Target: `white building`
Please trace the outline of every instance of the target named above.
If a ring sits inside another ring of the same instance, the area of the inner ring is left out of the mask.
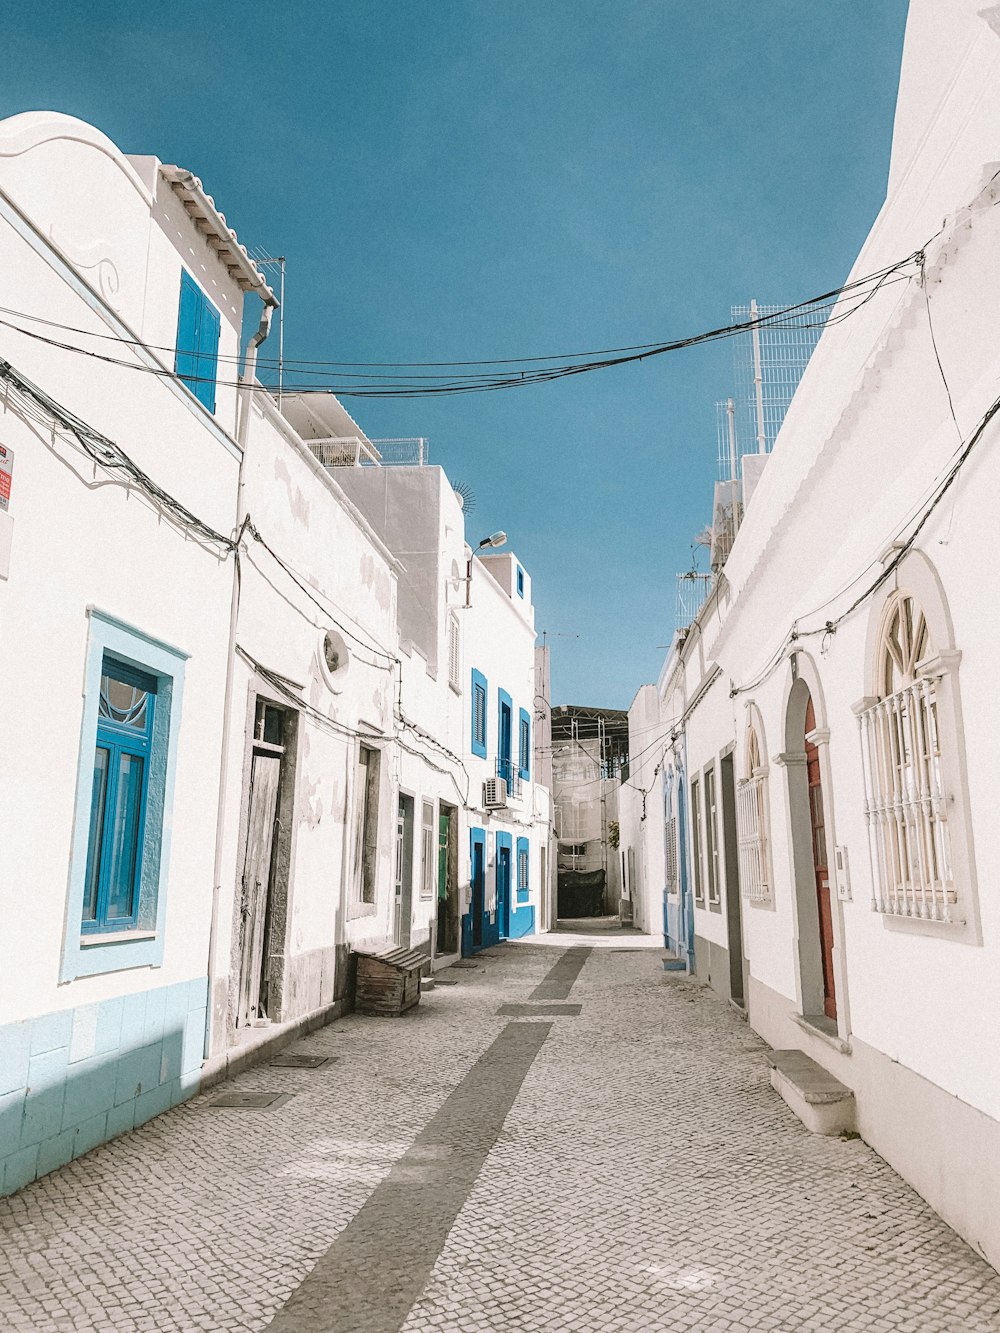
[[[750,1023],[775,1049],[801,1051],[851,1092],[855,1127],[980,1252],[1000,1265],[1000,1098],[994,1017],[1000,1004],[1000,843],[993,815],[1000,787],[988,722],[995,715],[997,565],[988,542],[998,484],[997,378],[992,331],[1000,295],[1000,102],[1000,9],[969,0],[913,0],[908,21],[887,198],[853,270],[857,278],[901,264],[869,302],[823,332],[710,599],[666,663],[654,698],[667,749],[654,785],[667,816],[659,829],[631,818],[623,837],[664,843],[662,881],[648,884],[649,909],[666,889],[668,935],[683,957],[690,937],[694,970],[747,1011]],[[791,1103],[810,1115],[794,1087],[777,1078]]]
[[[0,1155],[6,1192],[179,1101],[198,1080],[203,1055],[210,922],[234,564],[231,543],[242,457],[238,395],[229,375],[200,374],[202,364],[236,365],[244,293],[274,298],[210,201],[190,191],[184,175],[149,158],[127,158],[97,130],[65,116],[29,113],[0,123],[0,251],[9,316],[0,336],[0,442],[14,482],[0,521],[0,668],[11,705],[3,758],[5,796],[0,811],[0,891],[6,923],[0,943]],[[14,727],[15,702],[33,724]]]
[[[0,659],[11,698],[33,711],[33,727],[11,729],[4,753],[0,894],[7,924],[0,946],[0,1181],[6,1193],[142,1121],[301,1031],[336,1017],[351,1003],[351,950],[405,946],[424,954],[427,969],[489,942],[537,930],[550,824],[547,796],[533,775],[534,632],[528,573],[512,555],[472,556],[458,499],[440,468],[382,466],[377,449],[330,394],[285,395],[281,407],[253,374],[276,299],[197,178],[151,158],[128,158],[95,129],[64,116],[31,114],[0,123],[0,243],[10,315],[0,335]],[[260,323],[246,348],[239,345],[247,295],[249,326]]]

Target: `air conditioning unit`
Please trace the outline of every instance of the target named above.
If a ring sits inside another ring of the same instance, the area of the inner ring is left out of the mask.
[[[483,781],[483,808],[488,809],[507,808],[507,788],[506,781],[500,777],[494,777]]]

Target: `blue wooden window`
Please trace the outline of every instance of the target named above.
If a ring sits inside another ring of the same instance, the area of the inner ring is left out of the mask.
[[[498,738],[497,743],[498,763],[497,774],[505,779],[509,794],[513,788],[512,745],[512,701],[509,694],[501,688],[498,692]]]
[[[218,351],[221,322],[219,312],[186,270],[182,269],[176,347],[175,372],[179,377],[211,413],[215,410]]]
[[[530,867],[529,846],[529,839],[518,837],[516,846],[517,902],[527,902],[529,896],[529,871]]]
[[[519,714],[519,774],[522,780],[528,781],[530,777],[530,743],[531,725],[529,713],[522,707]]]
[[[518,597],[519,596],[523,598],[524,594],[524,570],[518,565],[516,573],[516,585]]]
[[[483,758],[487,757],[487,679],[474,668],[471,673],[472,679],[471,702],[471,747],[473,754]]]
[[[101,678],[81,927],[83,933],[129,929],[138,923],[143,840],[156,690],[156,679],[106,656]]]

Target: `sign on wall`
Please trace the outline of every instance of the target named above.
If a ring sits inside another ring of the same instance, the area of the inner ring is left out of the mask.
[[[0,510],[8,511],[12,484],[13,450],[0,444]]]

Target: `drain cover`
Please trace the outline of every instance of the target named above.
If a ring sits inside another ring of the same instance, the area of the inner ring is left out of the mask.
[[[435,979],[436,985],[453,986],[458,984],[458,979],[439,975]]]
[[[210,1107],[249,1109],[272,1109],[289,1099],[290,1094],[271,1091],[261,1092],[229,1092],[209,1103]]]
[[[269,1063],[270,1067],[311,1069],[317,1069],[332,1061],[330,1057],[293,1053],[282,1053],[273,1058]]]
[[[479,964],[471,960],[460,960],[451,965],[453,968],[460,969],[474,969],[478,968]]]

